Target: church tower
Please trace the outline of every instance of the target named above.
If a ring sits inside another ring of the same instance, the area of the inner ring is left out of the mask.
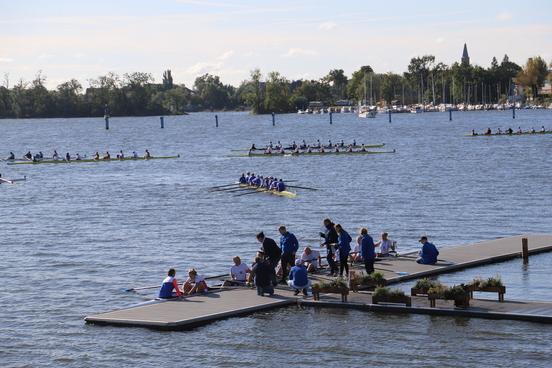
[[[470,59],[468,54],[466,42],[464,45],[461,61],[461,64],[464,65],[469,65],[470,63]]]

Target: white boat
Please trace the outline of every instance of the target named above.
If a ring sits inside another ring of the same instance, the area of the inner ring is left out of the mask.
[[[367,106],[359,106],[359,110],[358,117],[361,118],[375,118],[377,113],[377,111],[376,110],[372,110]]]

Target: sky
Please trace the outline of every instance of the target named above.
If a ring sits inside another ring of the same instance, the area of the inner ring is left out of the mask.
[[[487,67],[495,55],[500,62],[505,53],[514,61],[522,65],[531,56],[539,55],[552,62],[552,1],[469,0],[457,1],[385,1],[217,0],[81,0],[0,0],[0,84],[6,85],[6,74],[11,86],[21,78],[30,82],[40,70],[46,77],[48,89],[74,77],[87,87],[89,79],[112,72],[119,74],[138,71],[150,73],[160,82],[164,70],[171,69],[174,81],[191,87],[196,77],[206,73],[217,74],[225,84],[237,85],[248,77],[251,69],[258,68],[265,74],[271,71],[278,71],[289,79],[318,79],[333,69],[343,69],[348,76],[362,65],[370,65],[377,72],[404,72],[412,57],[431,54],[447,65],[460,60],[463,46],[466,42],[472,63]]]

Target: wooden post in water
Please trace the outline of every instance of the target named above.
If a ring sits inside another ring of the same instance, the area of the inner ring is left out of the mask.
[[[215,115],[215,119],[216,127],[218,128],[219,127],[218,116],[219,115]]]
[[[522,254],[523,262],[524,264],[528,264],[528,259],[529,255],[528,250],[528,239],[526,238],[522,238]]]
[[[512,110],[513,115],[513,119],[514,119],[516,118],[515,113],[516,108],[515,106],[515,102],[514,102]]]
[[[391,113],[391,109],[388,109],[388,122],[391,123],[392,121]]]
[[[272,125],[275,126],[275,114],[276,113],[272,112]]]
[[[109,116],[110,118],[109,108],[107,104],[105,104],[104,109],[105,128],[107,130],[109,130]]]
[[[333,123],[332,118],[333,113],[331,110],[329,113],[329,121],[330,125],[332,125],[332,121]]]
[[[161,129],[164,129],[164,117],[162,116],[160,116],[160,119]]]
[[[449,108],[449,121],[452,121],[452,108]]]

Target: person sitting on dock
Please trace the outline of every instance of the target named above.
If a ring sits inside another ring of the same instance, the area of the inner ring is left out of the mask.
[[[289,279],[288,284],[294,291],[294,295],[297,296],[302,290],[303,295],[307,296],[307,290],[309,286],[308,274],[307,270],[300,259],[295,260],[295,266],[291,268],[289,275]]]
[[[426,236],[422,236],[419,241],[419,242],[423,244],[421,249],[419,253],[419,257],[416,260],[417,263],[422,264],[428,264],[432,265],[436,263],[439,252],[435,246],[435,245],[429,242]]]
[[[391,251],[394,251],[394,242],[389,239],[387,234],[389,233],[385,232],[381,234],[381,240],[375,244],[375,248],[379,248],[377,254],[378,257],[385,257],[389,256]]]
[[[144,159],[151,159],[152,157],[152,156],[149,151],[148,149],[145,150]]]
[[[302,254],[300,259],[299,259],[306,268],[308,272],[314,272],[319,268],[321,268],[321,259],[320,252],[316,250],[312,250],[308,245],[304,250]]]
[[[263,253],[266,260],[271,264],[274,269],[276,268],[281,257],[281,249],[273,239],[266,237],[263,232],[259,232],[256,236],[257,241],[261,242],[261,250]]]
[[[204,278],[198,274],[196,270],[193,268],[188,271],[188,279],[184,282],[183,287],[184,294],[187,295],[206,292],[208,288]]]
[[[159,298],[166,299],[177,297],[181,297],[183,294],[182,290],[179,288],[178,283],[175,277],[176,272],[174,268],[170,268],[168,272],[168,276],[163,280],[159,293]],[[173,290],[176,292],[173,294]]]
[[[255,263],[251,270],[254,275],[254,280],[257,290],[257,294],[260,296],[264,296],[265,293],[268,293],[271,297],[274,293],[273,281],[275,280],[275,272],[272,264],[266,261],[259,257],[255,257]]]
[[[246,264],[241,262],[241,259],[238,255],[233,258],[234,265],[230,270],[230,279],[224,282],[223,286],[244,286],[248,279],[247,275],[251,273],[250,268]]]
[[[368,228],[362,228],[361,231],[362,238],[360,250],[361,250],[361,255],[364,262],[366,273],[370,274],[374,272],[375,249],[375,245],[373,239],[368,233]]]

